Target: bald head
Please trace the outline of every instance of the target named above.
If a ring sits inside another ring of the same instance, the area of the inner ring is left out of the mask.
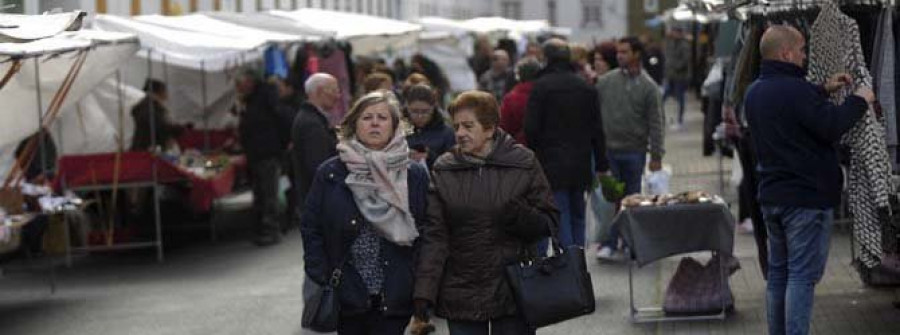
[[[761,55],[763,60],[773,60],[789,62],[794,61],[789,54],[799,48],[801,51],[805,43],[803,35],[795,28],[787,25],[773,25],[764,32],[759,45]]]
[[[337,79],[331,75],[326,73],[316,73],[308,78],[304,85],[304,89],[308,97],[309,102],[323,110],[330,110],[337,103],[340,96],[340,88],[339,90]]]

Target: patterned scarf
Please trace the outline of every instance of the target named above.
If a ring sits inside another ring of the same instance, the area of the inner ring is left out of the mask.
[[[402,246],[410,246],[419,235],[409,208],[407,178],[409,162],[408,146],[402,131],[395,131],[394,136],[389,144],[382,150],[372,150],[367,148],[355,137],[348,140],[342,140],[337,146],[340,160],[346,164],[349,174],[345,181],[353,194],[355,202],[361,213],[373,226],[378,234],[389,241]]]

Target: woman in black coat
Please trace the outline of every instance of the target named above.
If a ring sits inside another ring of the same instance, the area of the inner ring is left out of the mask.
[[[414,129],[412,134],[408,135],[406,139],[411,150],[411,157],[413,161],[425,161],[430,169],[438,157],[449,150],[456,144],[454,132],[447,124],[437,105],[436,94],[432,88],[426,85],[419,84],[408,87],[404,92],[404,96],[406,103],[406,114]]]
[[[341,314],[339,319],[338,334],[403,334],[413,312],[412,293],[414,283],[413,270],[414,246],[419,235],[418,229],[424,219],[428,178],[424,168],[417,164],[410,164],[406,141],[402,133],[397,131],[401,115],[395,97],[379,91],[364,96],[355,105],[342,123],[342,138],[337,147],[339,155],[326,161],[319,167],[310,190],[301,223],[306,276],[320,285],[328,283],[336,274],[340,276],[340,283],[336,290],[340,305]]]

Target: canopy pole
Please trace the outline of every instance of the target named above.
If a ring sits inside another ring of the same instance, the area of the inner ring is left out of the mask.
[[[43,131],[44,118],[42,104],[42,91],[40,83],[40,66],[39,57],[33,58],[35,71],[35,81],[37,104],[38,121],[39,121],[37,134],[38,138],[41,169],[42,174],[46,174],[46,144],[44,140]]]
[[[205,66],[205,61],[201,60],[201,70],[202,104],[202,108],[204,127],[204,152],[209,152],[210,148],[210,141],[208,113],[207,88],[207,72]]]

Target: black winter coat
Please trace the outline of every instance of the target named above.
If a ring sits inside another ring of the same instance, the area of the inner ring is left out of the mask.
[[[498,129],[495,148],[482,164],[472,162],[453,150],[438,158],[432,171],[432,187],[429,191],[428,204],[428,221],[421,234],[421,252],[417,267],[415,298],[427,300],[435,306],[436,315],[452,320],[483,321],[517,314],[517,310],[513,295],[504,273],[506,265],[517,261],[524,251],[536,249],[535,242],[557,228],[558,212],[552,203],[551,192],[540,165],[533,153]],[[516,207],[517,201],[525,204]]]
[[[146,97],[132,108],[131,114],[134,120],[134,134],[132,138],[131,151],[150,151],[152,142],[151,125],[152,123],[155,135],[155,143],[164,148],[170,140],[174,140],[182,133],[183,129],[181,126],[174,124],[169,120],[167,108],[151,97]],[[155,118],[152,121],[151,116]]]
[[[432,120],[425,127],[414,129],[414,133],[407,136],[406,139],[410,148],[415,148],[421,146],[428,148],[428,153],[426,163],[429,168],[433,167],[434,163],[438,157],[452,148],[456,143],[454,131],[445,123],[439,112],[436,109],[433,113]]]
[[[369,224],[359,211],[352,194],[345,182],[348,172],[346,166],[337,156],[323,163],[316,173],[301,221],[301,232],[303,240],[305,271],[308,278],[321,285],[327,282],[336,266],[343,262],[341,282],[337,289],[343,315],[358,315],[370,310],[369,294],[361,276],[349,260],[351,246],[359,234],[360,225]],[[381,238],[381,256],[384,260],[383,313],[389,316],[411,316],[413,312],[412,296],[414,281],[414,255],[416,247],[399,246]],[[422,227],[425,217],[428,176],[424,168],[417,164],[410,164],[408,174],[409,206],[418,226]]]
[[[566,62],[548,65],[536,82],[528,101],[524,124],[527,144],[534,151],[545,171],[552,190],[573,189],[585,190],[589,188],[594,177],[591,169],[593,156],[596,161],[595,167],[596,171],[607,171],[609,166],[606,156],[605,138],[600,110],[598,94],[594,88],[576,75],[572,66]]]
[[[336,146],[338,141],[335,132],[329,125],[327,118],[312,104],[306,102],[301,104],[291,127],[291,141],[293,145],[291,152],[291,157],[294,181],[298,188],[299,203],[304,203],[305,196],[309,191],[314,176],[320,164],[329,158],[337,155]]]
[[[279,101],[276,89],[271,85],[259,83],[254,91],[245,98],[246,110],[242,113],[239,127],[241,142],[249,163],[270,158],[280,158],[286,149],[289,138],[279,110]]]

